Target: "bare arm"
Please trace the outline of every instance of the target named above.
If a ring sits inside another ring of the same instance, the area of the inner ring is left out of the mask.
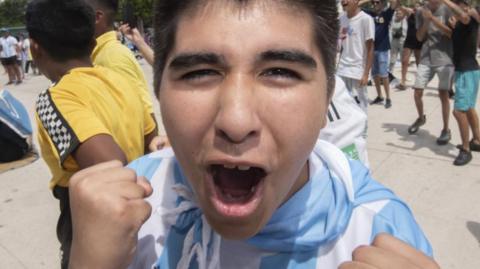
[[[92,137],[81,143],[79,147],[74,151],[72,155],[75,160],[81,169],[82,169],[104,162],[108,161],[117,160],[121,161],[123,165],[126,165],[128,161],[123,151],[122,150],[110,135],[104,134],[100,134]]]
[[[445,35],[450,38],[452,34],[452,29],[446,24],[445,24],[439,20],[439,19],[434,16],[432,16],[431,21],[434,25],[436,25],[439,30]]]
[[[153,65],[154,61],[154,53],[150,46],[147,44],[138,30],[139,29],[133,28],[133,29],[128,26],[128,24],[123,24],[119,29],[138,49],[147,62],[151,65]]]
[[[428,29],[429,23],[430,25],[430,20],[429,18],[424,16],[423,22],[422,24],[418,29],[416,35],[418,41],[422,42],[425,40]],[[423,17],[424,9],[426,8],[422,8],[422,15]]]
[[[480,23],[480,16],[478,12],[477,12],[475,8],[469,8],[468,12],[469,16],[473,17],[477,22],[478,23]]]
[[[407,17],[413,14],[414,14],[414,10],[411,8],[406,7],[401,5],[399,5],[398,8],[399,9],[406,15],[404,16],[408,16]]]
[[[465,24],[469,24],[470,22],[470,16],[456,4],[449,0],[441,0],[454,14],[458,15],[459,18],[458,18],[461,23]]]
[[[360,0],[358,4],[360,6],[365,5],[365,4],[370,2],[370,0]]]
[[[362,86],[366,86],[368,82],[368,79],[371,68],[373,64],[374,52],[374,43],[373,39],[370,39],[366,41],[367,55],[366,65],[364,71],[360,84]]]

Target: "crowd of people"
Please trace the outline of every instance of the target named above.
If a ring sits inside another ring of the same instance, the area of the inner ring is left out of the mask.
[[[389,73],[395,65],[399,52],[403,52],[401,68],[401,81],[398,86],[401,91],[406,89],[406,75],[408,71],[410,55],[413,51],[417,67],[414,85],[414,103],[419,116],[408,129],[408,134],[415,134],[426,121],[423,102],[423,92],[434,76],[438,76],[438,94],[441,102],[443,127],[437,140],[437,145],[447,145],[451,139],[451,132],[449,127],[450,107],[450,97],[455,96],[453,113],[460,129],[462,144],[458,146],[459,152],[453,163],[455,165],[465,165],[472,160],[472,151],[480,151],[480,142],[478,118],[475,108],[480,77],[476,57],[478,45],[478,26],[480,18],[476,9],[470,6],[467,0],[429,0],[421,5],[417,3],[411,7],[402,7],[397,0],[392,0],[386,9],[383,2],[378,0],[367,1],[343,0],[342,5],[345,11],[340,18],[341,30],[340,58],[337,71],[354,97],[358,96],[361,106],[366,110],[368,103],[366,87],[369,76],[374,79],[377,96],[370,104],[379,104],[384,102],[385,108],[391,108]],[[360,6],[370,2],[373,9],[361,9]],[[387,99],[383,98],[382,85]],[[456,94],[452,93],[455,84]],[[470,141],[470,128],[473,136]]]
[[[119,39],[114,27],[119,3],[114,0],[33,0],[27,6],[26,23],[29,39],[16,40],[6,31],[0,40],[2,61],[9,75],[9,83],[21,83],[23,78],[16,57],[23,49],[28,55],[22,63],[26,71],[33,63],[53,84],[40,94],[36,103],[36,119],[41,153],[52,174],[50,187],[60,206],[57,235],[61,245],[61,268],[429,268],[438,268],[430,245],[407,205],[391,191],[373,180],[369,174],[366,147],[368,105],[383,104],[387,110],[393,106],[389,78],[400,54],[401,68],[400,90],[406,89],[406,76],[411,54],[415,55],[417,67],[414,89],[414,101],[419,117],[407,130],[414,135],[426,121],[422,99],[423,91],[435,74],[439,77],[438,91],[442,106],[444,126],[436,143],[446,145],[451,138],[448,119],[450,111],[449,93],[455,80],[455,113],[462,139],[455,165],[465,165],[472,159],[471,151],[480,151],[480,137],[475,107],[480,76],[476,60],[479,14],[464,0],[430,0],[423,5],[403,6],[396,0],[342,0],[343,13],[339,15],[336,1],[209,1],[180,3],[176,0],[158,0],[155,5],[154,42],[150,46],[137,29],[125,24],[118,29],[139,51],[154,70],[154,91],[160,104],[162,119],[168,138],[158,135],[157,123],[144,74],[134,54]],[[367,91],[368,80],[373,80],[377,96],[369,102]]]

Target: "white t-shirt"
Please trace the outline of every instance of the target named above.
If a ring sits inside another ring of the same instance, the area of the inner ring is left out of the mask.
[[[0,54],[0,58],[9,58],[15,56],[16,56],[17,52],[16,50],[16,46],[18,43],[18,42],[13,36],[9,36],[7,37],[1,37],[0,40],[0,45],[2,46],[2,50]]]
[[[360,80],[362,78],[367,58],[367,53],[366,40],[374,40],[375,36],[375,27],[373,18],[369,15],[362,11],[360,11],[357,15],[349,19],[345,12],[340,16],[340,32],[341,46],[340,57],[336,75]]]

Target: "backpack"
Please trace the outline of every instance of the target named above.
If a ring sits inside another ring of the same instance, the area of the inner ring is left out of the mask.
[[[31,123],[27,111],[23,105],[6,90],[0,90],[0,162],[9,162],[21,159],[23,156],[31,150],[32,130]]]

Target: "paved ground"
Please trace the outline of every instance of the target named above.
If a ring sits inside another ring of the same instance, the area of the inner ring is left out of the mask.
[[[450,144],[440,147],[435,144],[435,140],[441,129],[441,114],[440,103],[434,90],[425,91],[425,109],[427,116],[427,125],[416,135],[408,135],[407,128],[416,116],[413,100],[413,92],[409,90],[401,92],[393,91],[393,106],[389,111],[378,105],[369,107],[369,156],[374,177],[390,187],[410,204],[419,223],[423,227],[433,246],[436,258],[443,268],[480,268],[480,206],[479,202],[480,184],[480,153],[474,154],[474,160],[466,167],[453,167],[452,162],[457,153],[455,146],[460,141],[455,120],[451,117],[451,125],[453,138]],[[58,244],[55,235],[55,224],[58,213],[57,204],[48,189],[49,173],[44,161],[40,160],[26,167],[0,174],[0,268],[10,269],[25,268],[59,268]],[[48,81],[42,77],[30,77],[23,85],[10,87],[11,92],[29,108],[33,120],[33,106],[37,94],[48,87]],[[147,77],[151,82],[151,69],[144,64]],[[369,94],[371,98],[376,97],[372,87]],[[6,82],[5,76],[0,76],[0,81]],[[413,80],[413,74],[409,74],[409,78]]]

